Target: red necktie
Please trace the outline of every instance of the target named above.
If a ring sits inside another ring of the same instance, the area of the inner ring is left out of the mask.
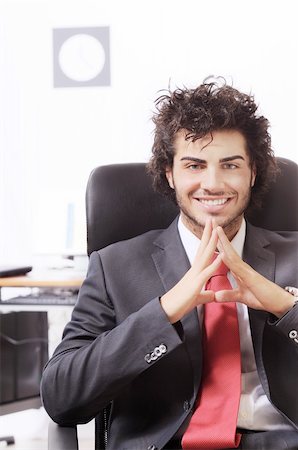
[[[236,303],[217,303],[213,302],[205,305],[203,349],[203,368],[201,388],[197,401],[196,408],[182,440],[182,449],[210,449],[237,448],[240,442],[241,435],[236,433],[237,421],[241,387],[241,366],[240,343]],[[224,290],[232,288],[227,276],[228,269],[223,263],[206,284],[206,289],[215,291]]]

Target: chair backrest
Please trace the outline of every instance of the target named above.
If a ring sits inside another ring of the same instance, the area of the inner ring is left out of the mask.
[[[95,168],[91,173],[88,181],[86,194],[87,234],[87,249],[89,256],[92,251],[100,249],[112,243],[141,234],[151,229],[166,228],[178,213],[178,208],[173,202],[158,194],[153,190],[150,177],[146,172],[146,163],[126,163],[108,165]],[[276,181],[265,196],[262,209],[247,217],[252,224],[276,231],[298,230],[298,205],[297,201],[298,183],[298,167],[296,163],[284,158],[276,158],[281,171]]]
[[[166,228],[172,221],[178,213],[178,209],[175,204],[153,190],[150,177],[146,171],[146,163],[124,163],[97,167],[91,173],[88,181],[86,193],[87,235],[87,246],[88,254],[115,242],[136,236],[152,229]]]

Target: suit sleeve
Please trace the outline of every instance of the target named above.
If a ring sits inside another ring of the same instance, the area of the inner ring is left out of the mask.
[[[279,319],[277,321],[273,322],[273,326],[275,326],[279,332],[283,334],[287,338],[289,342],[296,346],[296,349],[298,349],[298,303],[294,307]]]
[[[62,341],[57,348],[44,370],[41,386],[41,391],[44,407],[53,420],[60,424],[68,425],[88,422],[105,406],[120,394],[122,389],[144,371],[149,369],[182,343],[179,335],[169,321],[161,307],[159,298],[148,299],[148,302],[137,311],[131,313],[121,323],[117,323],[114,307],[106,292],[105,279],[99,254],[95,251],[91,256],[87,276],[80,290],[78,300],[73,312],[71,320],[65,328]]]

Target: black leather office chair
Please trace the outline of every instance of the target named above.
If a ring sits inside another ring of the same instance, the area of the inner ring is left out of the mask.
[[[87,231],[87,250],[89,256],[93,251],[104,247],[112,243],[132,237],[152,229],[163,228],[167,227],[178,213],[177,207],[171,202],[153,191],[150,178],[147,174],[144,163],[132,163],[130,164],[118,164],[98,167],[92,171],[88,182],[86,195]],[[276,231],[285,231],[298,230],[298,206],[297,202],[298,182],[298,167],[296,163],[284,158],[277,158],[280,171],[277,181],[272,186],[265,198],[262,210],[255,213],[248,218],[252,224]],[[61,427],[51,421],[49,429],[49,450],[78,450],[77,432],[76,427]],[[96,450],[105,448],[105,419],[107,411],[100,412],[95,420],[95,446]]]

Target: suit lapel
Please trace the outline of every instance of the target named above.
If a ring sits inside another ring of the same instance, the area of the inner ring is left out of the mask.
[[[245,242],[243,255],[243,259],[250,265],[259,273],[269,280],[274,281],[275,275],[275,255],[270,249],[270,243],[265,236],[264,230],[255,227],[247,223],[247,230]]]
[[[190,264],[180,239],[177,226],[177,218],[170,226],[170,227],[162,232],[154,243],[156,249],[152,256],[156,268],[166,292],[172,288],[183,276],[190,267]]]
[[[275,254],[269,249],[270,243],[266,238],[264,231],[249,224],[247,224],[247,231],[243,255],[243,259],[259,273],[269,280],[274,281],[275,277]],[[264,368],[262,352],[263,344],[263,333],[266,322],[270,314],[265,311],[260,311],[249,308],[249,317],[256,362],[260,378],[264,389],[270,399],[270,395],[268,383]]]
[[[158,238],[154,243],[156,247],[156,251],[152,255],[155,266],[166,292],[172,288],[184,275],[190,267],[190,264],[185,251],[181,242],[177,226],[178,217]],[[194,309],[181,320],[183,330],[184,342],[193,367],[194,377],[194,387],[196,393],[199,385],[202,365],[201,356],[201,334],[197,311]]]

